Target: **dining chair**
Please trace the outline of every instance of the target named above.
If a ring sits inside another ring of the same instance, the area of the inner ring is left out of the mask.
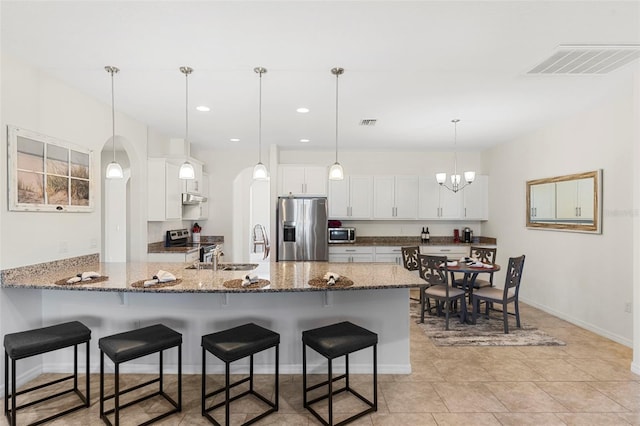
[[[473,293],[473,322],[475,323],[480,306],[480,302],[484,301],[486,305],[485,316],[487,318],[492,304],[501,304],[502,308],[504,327],[504,333],[508,335],[508,315],[515,315],[517,328],[521,328],[518,297],[525,257],[525,254],[519,257],[509,258],[508,266],[507,268],[504,288],[500,289],[495,287],[486,287],[479,289]],[[507,307],[509,303],[514,303],[514,313],[508,312]]]
[[[403,264],[404,268],[410,271],[419,271],[418,255],[420,252],[419,246],[410,246],[408,247],[401,247],[401,251]],[[410,297],[410,300],[419,301],[421,300],[418,298]],[[419,289],[420,294],[422,294],[421,288]]]
[[[470,246],[470,257],[478,260],[482,262],[482,263],[494,265],[496,258],[497,248],[478,247]],[[493,272],[489,274],[489,280],[479,279],[475,278],[474,283],[474,289],[477,289],[485,287],[493,287]],[[454,286],[463,286],[463,279],[454,279]]]
[[[447,260],[447,256],[436,256],[419,254],[418,256],[420,267],[420,276],[426,281],[428,285],[421,289],[421,323],[424,323],[425,304],[428,304],[429,299],[435,299],[438,314],[441,314],[444,308],[446,323],[446,330],[449,330],[449,316],[452,309],[452,302],[460,300],[460,310],[459,314],[462,323],[466,318],[466,303],[464,303],[465,292],[463,289],[450,286],[448,281]],[[430,311],[430,307],[426,309]]]

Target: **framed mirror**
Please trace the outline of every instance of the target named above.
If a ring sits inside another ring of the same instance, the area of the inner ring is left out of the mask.
[[[526,227],[536,229],[545,229],[595,233],[601,233],[602,203],[602,170],[526,181]]]

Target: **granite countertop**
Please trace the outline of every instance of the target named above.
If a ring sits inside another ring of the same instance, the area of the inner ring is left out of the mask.
[[[179,293],[255,293],[272,292],[337,291],[416,287],[425,283],[418,276],[406,270],[402,266],[389,264],[373,264],[314,262],[273,262],[259,265],[258,269],[251,271],[221,271],[185,269],[188,263],[124,263],[74,262],[70,265],[61,264],[58,260],[55,267],[47,268],[46,264],[34,265],[2,271],[2,288],[22,288],[60,290],[123,292]],[[183,281],[178,284],[167,287],[157,287],[137,288],[130,285],[138,281],[150,279],[160,269],[170,272]],[[314,287],[308,284],[310,279],[324,276],[328,270],[352,280],[354,284],[349,287]],[[241,279],[249,273],[257,274],[259,278],[269,280],[270,284],[264,287],[255,289],[241,288],[228,288],[223,285],[228,280]],[[69,285],[56,285],[54,282],[72,277],[82,271],[94,271],[109,277],[107,281]]]
[[[497,239],[489,237],[478,237],[478,243],[456,243],[453,241],[453,237],[431,236],[429,243],[421,242],[420,237],[396,237],[398,236],[384,237],[376,236],[374,237],[357,237],[355,243],[340,243],[330,244],[330,246],[424,246],[429,245],[433,246],[448,245],[470,246],[495,245]]]
[[[193,252],[199,250],[199,247],[194,245],[193,240],[192,242],[191,237],[188,241],[189,245],[181,247],[166,247],[164,241],[151,243],[148,244],[148,253],[186,253]],[[209,245],[213,244],[217,244],[219,245],[224,243],[224,236],[200,236],[200,243],[201,245],[205,244]]]

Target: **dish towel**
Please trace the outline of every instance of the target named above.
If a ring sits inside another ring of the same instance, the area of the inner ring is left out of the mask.
[[[259,279],[257,275],[255,274],[247,274],[243,279],[241,285],[244,287],[256,282],[258,282]]]
[[[146,287],[152,286],[159,283],[174,281],[177,279],[174,275],[167,271],[162,270],[158,270],[158,272],[153,276],[151,280],[144,281],[143,286]]]
[[[474,262],[469,264],[469,266],[474,267],[481,267],[489,269],[494,267],[490,264],[486,264],[480,261],[474,261]]]
[[[446,266],[457,266],[458,264],[458,262],[456,261],[447,261],[446,264]],[[444,263],[443,263],[438,266],[443,267],[444,267]]]
[[[340,277],[340,275],[336,273],[331,272],[327,272],[324,276],[323,279],[327,281],[327,285],[330,286],[335,284],[337,282]]]
[[[92,278],[96,278],[102,276],[98,273],[93,271],[86,271],[88,272],[83,272],[78,274],[74,277],[70,278],[67,282],[69,284],[78,283],[76,282],[84,281],[88,281],[92,279]]]

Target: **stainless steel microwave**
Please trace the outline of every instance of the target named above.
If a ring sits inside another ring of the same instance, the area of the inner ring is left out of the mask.
[[[355,228],[345,227],[340,227],[336,228],[328,228],[328,243],[353,243],[356,241],[356,237]]]

